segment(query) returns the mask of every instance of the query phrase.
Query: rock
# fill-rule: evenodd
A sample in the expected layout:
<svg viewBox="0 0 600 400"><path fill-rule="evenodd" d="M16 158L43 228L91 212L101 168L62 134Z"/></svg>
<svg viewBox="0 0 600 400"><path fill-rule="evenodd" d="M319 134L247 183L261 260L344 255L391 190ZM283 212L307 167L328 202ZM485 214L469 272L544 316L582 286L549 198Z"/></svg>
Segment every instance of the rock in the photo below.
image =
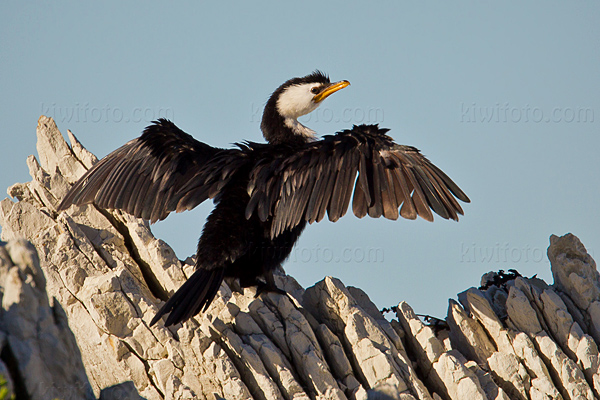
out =
<svg viewBox="0 0 600 400"><path fill-rule="evenodd" d="M0 314L0 332L1 338L0 393L5 392L6 399L10 398L7 393L13 393L19 398L25 394L28 398L43 399L63 398L68 399L94 399L93 393L81 359L81 355L74 336L70 330L62 306L55 302L51 307L46 292L46 283L35 248L27 241L21 239L0 245L0 299L2 307Z"/></svg>
<svg viewBox="0 0 600 400"><path fill-rule="evenodd" d="M448 322L450 330L450 337L453 348L457 349L469 359L476 361L479 365L485 365L487 359L491 357L496 351L495 345L491 342L484 329L476 319L469 318L467 314L457 302L451 299L448 311Z"/></svg>
<svg viewBox="0 0 600 400"><path fill-rule="evenodd" d="M137 391L132 381L128 381L123 383L119 384L103 389L100 393L99 400L142 400Z"/></svg>
<svg viewBox="0 0 600 400"><path fill-rule="evenodd" d="M600 276L596 268L596 264L577 237L571 234L568 234L562 237L551 236L550 241L551 245L548 249L548 257L550 261L553 277L557 288L563 292L568 293L579 309L587 310L591 303L600 299Z"/></svg>
<svg viewBox="0 0 600 400"><path fill-rule="evenodd" d="M450 301L446 321L423 322L404 301L395 308L395 318L387 320L361 289L345 286L342 282L329 276L306 290L280 269L275 282L289 295L264 294L256 298L254 289L241 290L224 282L208 311L168 330L161 322L151 328L147 325L163 302L192 272L193 261L181 262L169 246L153 236L147 223L119 211L100 210L93 206L74 207L57 215L55 208L72 183L97 160L69 131L69 147L51 119L42 116L38 124L38 159L30 155L26 162L33 180L9 188L10 199L0 201L0 221L4 243L0 243L0 395L46 399L250 399L401 399L405 400L496 399L600 399L600 280L595 263L575 236L551 237L548 252L555 283L552 287L539 279L498 272L484 275L481 289L469 288Z"/></svg>
<svg viewBox="0 0 600 400"><path fill-rule="evenodd" d="M518 330L533 335L542 331L542 327L538 318L536 311L527 296L519 289L515 287L511 287L509 293L506 303L509 321Z"/></svg>
<svg viewBox="0 0 600 400"><path fill-rule="evenodd" d="M423 384L416 376L409 359L399 351L380 326L358 303L343 284L335 278L328 277L305 291L304 305L318 321L325 324L334 334L338 335L356 367L356 378L365 388L376 387L382 385L395 387L400 394L410 395L416 398L430 398Z"/></svg>
<svg viewBox="0 0 600 400"><path fill-rule="evenodd" d="M519 361L515 355L511 353L494 352L488 359L488 364L496 381L503 390L513 399L526 400L531 386L530 379L531 379L523 365Z"/></svg>

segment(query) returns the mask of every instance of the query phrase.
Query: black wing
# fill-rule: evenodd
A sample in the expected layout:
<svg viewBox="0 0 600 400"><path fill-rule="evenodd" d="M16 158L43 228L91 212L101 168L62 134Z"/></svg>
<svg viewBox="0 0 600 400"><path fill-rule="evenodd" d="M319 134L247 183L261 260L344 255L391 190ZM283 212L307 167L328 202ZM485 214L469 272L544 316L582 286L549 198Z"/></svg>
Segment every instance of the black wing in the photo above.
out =
<svg viewBox="0 0 600 400"><path fill-rule="evenodd" d="M376 125L360 125L332 136L325 136L322 140L310 143L290 157L282 157L270 162L258 163L251 174L248 190L251 198L246 211L247 218L255 212L263 222L272 217L271 237L275 237L285 230L295 227L304 219L310 223L321 220L327 211L330 221L336 221L346 213L353 192L352 208L355 215L360 218L366 215L376 218L383 216L389 219L396 219L400 216L413 220L418 215L429 221L433 220L432 210L444 218L458 220L458 215L464 213L456 198L466 202L470 201L463 191L443 172L429 161L414 147L397 145L386 133L388 129L381 129Z"/></svg>
<svg viewBox="0 0 600 400"><path fill-rule="evenodd" d="M227 150L215 148L196 140L166 119L160 119L145 129L142 135L116 150L92 166L73 186L59 205L58 211L65 210L72 204L80 205L92 202L103 208L123 210L135 216L155 222L164 219L172 211L178 212L191 209L208 198L214 198L228 181L237 168L244 162L243 152L237 149Z"/></svg>

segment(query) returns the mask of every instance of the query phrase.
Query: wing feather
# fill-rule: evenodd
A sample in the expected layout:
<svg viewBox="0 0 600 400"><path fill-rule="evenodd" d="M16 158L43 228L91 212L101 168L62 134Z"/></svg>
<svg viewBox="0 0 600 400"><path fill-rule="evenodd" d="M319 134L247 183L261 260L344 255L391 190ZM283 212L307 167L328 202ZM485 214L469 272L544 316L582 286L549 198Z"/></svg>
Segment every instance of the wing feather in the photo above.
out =
<svg viewBox="0 0 600 400"><path fill-rule="evenodd" d="M355 188L353 199L353 212L356 217L361 218L367 215L368 206L367 205L367 200L366 195L361 186L360 187L357 181Z"/></svg>
<svg viewBox="0 0 600 400"><path fill-rule="evenodd" d="M439 194L439 197L443 204L449 205L450 209L454 209L458 215L463 215L463 211L460 205L456 200L452 193L453 193L450 188L446 186L444 180L436 174L431 172L425 167L425 171L430 177L430 182L436 189ZM458 219L457 214L454 219Z"/></svg>
<svg viewBox="0 0 600 400"><path fill-rule="evenodd" d="M341 183L344 185L344 197L343 202L340 209L340 218L345 215L349 206L355 184L358 171L357 166L359 160L358 155L355 151L351 156L351 162L346 172L346 181Z"/></svg>
<svg viewBox="0 0 600 400"><path fill-rule="evenodd" d="M396 201L396 196L394 191L395 187L393 181L392 174L388 169L384 170L385 177L386 187L393 190L387 190L382 192L383 210L383 214L385 218L393 220L397 220L399 216L398 208L399 206Z"/></svg>
<svg viewBox="0 0 600 400"><path fill-rule="evenodd" d="M73 204L80 205L93 202L100 207L112 209L117 208L152 222L164 219L172 211L181 211L192 208L208 198L215 198L227 183L238 168L246 162L244 148L227 150L215 148L200 142L178 128L169 120L161 119L146 128L142 136L127 143L92 166L72 187L58 207L58 211L64 210Z"/></svg>
<svg viewBox="0 0 600 400"><path fill-rule="evenodd" d="M309 199L306 212L307 220L311 223L315 222L317 218L318 212L323 196L324 187L327 182L325 179L322 179L323 173L322 169L322 165L317 164L311 174L315 177L315 181L313 185L313 189Z"/></svg>
<svg viewBox="0 0 600 400"><path fill-rule="evenodd" d="M369 208L368 213L371 218L378 218L382 216L383 212L382 196L381 196L383 188L382 189L381 173L380 169L381 165L377 156L372 151L369 160L370 161L366 168L370 185L369 186L369 190L372 200L371 206Z"/></svg>
<svg viewBox="0 0 600 400"><path fill-rule="evenodd" d="M320 222L324 217L328 209L333 190L334 185L337 173L334 168L331 162L330 163L326 163L326 167L323 172L323 173L326 178L327 183L322 192L322 199L319 205L318 216L317 214L316 222Z"/></svg>
<svg viewBox="0 0 600 400"><path fill-rule="evenodd" d="M416 177L421 187L429 205L436 213L446 219L450 217L449 210L443 199L444 194L438 190L440 188L435 187L433 177L429 176L424 169L417 167L413 169Z"/></svg>
<svg viewBox="0 0 600 400"><path fill-rule="evenodd" d="M136 182L139 177L139 165L133 164L128 170L126 175L124 175L123 180L123 187L135 187ZM126 196L124 189L114 197L114 200L110 206L110 208L119 209L124 209L128 207L127 200L133 196Z"/></svg>
<svg viewBox="0 0 600 400"><path fill-rule="evenodd" d="M409 169L408 165L403 165L405 176L407 176L413 188L412 200L418 215L429 221L433 221L433 216L428 205L427 205L425 197L421 188L413 172L413 168Z"/></svg>
<svg viewBox="0 0 600 400"><path fill-rule="evenodd" d="M328 216L329 216L330 221L335 222L343 215L348 206L345 202L347 197L346 192L349 191L348 184L348 176L352 171L352 166L351 164L353 159L352 155L344 157L340 157L340 161L337 175Z"/></svg>
<svg viewBox="0 0 600 400"><path fill-rule="evenodd" d="M433 211L442 217L456 219L462 210L456 199L469 203L468 197L449 177L412 147L396 145L384 130L375 125L360 125L334 135L326 136L321 140L308 143L301 148L274 161L265 160L251 172L248 187L250 198L246 211L248 219L255 211L263 222L272 219L271 236L275 237L285 231L293 228L303 221L319 222L327 213L331 221L336 221L346 213L351 201L353 213L360 218L366 215L391 219L403 218L414 219L419 216L429 221L433 220Z"/></svg>

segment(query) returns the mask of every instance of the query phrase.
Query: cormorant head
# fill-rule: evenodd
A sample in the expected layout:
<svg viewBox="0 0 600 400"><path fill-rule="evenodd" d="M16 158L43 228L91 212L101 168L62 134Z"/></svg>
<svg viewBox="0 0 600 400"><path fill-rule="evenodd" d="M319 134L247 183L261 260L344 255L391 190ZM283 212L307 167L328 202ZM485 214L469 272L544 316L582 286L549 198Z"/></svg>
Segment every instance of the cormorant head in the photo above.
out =
<svg viewBox="0 0 600 400"><path fill-rule="evenodd" d="M314 137L315 132L298 122L298 118L311 112L317 108L326 97L351 84L346 80L331 83L328 76L318 70L304 77L290 79L273 92L264 109L261 127L265 139L272 144L301 141L307 141Z"/></svg>

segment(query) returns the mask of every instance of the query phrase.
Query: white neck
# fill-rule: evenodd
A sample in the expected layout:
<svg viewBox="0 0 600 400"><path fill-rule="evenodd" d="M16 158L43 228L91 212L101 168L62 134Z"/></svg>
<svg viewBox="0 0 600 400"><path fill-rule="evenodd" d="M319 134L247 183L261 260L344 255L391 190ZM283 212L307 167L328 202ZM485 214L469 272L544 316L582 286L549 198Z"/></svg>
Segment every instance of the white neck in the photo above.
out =
<svg viewBox="0 0 600 400"><path fill-rule="evenodd" d="M288 117L284 119L284 124L289 128L296 134L310 139L315 139L316 135L316 132L300 123L297 119Z"/></svg>

